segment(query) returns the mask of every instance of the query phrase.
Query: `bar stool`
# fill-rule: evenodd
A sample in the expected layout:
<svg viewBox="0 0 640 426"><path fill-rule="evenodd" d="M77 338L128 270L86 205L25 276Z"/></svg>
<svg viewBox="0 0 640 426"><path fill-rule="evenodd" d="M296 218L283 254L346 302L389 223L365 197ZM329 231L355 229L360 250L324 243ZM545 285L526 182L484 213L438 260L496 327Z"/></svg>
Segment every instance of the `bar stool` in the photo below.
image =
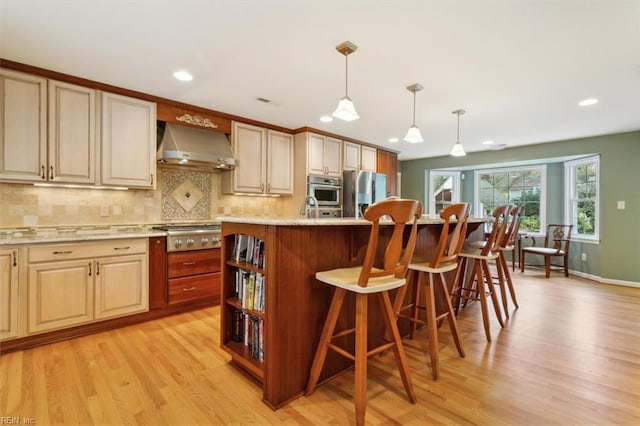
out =
<svg viewBox="0 0 640 426"><path fill-rule="evenodd" d="M496 207L493 213L494 220L491 232L487 240L482 243L480 248L469 245L464 246L459 254L460 260L457 273L458 279L452 291L452 297L458 313L460 305L465 306L467 301L474 300L480 301L484 328L487 341L491 341L487 302L487 294L491 297L496 316L501 327L504 327L498 299L494 287L488 261L497 259L499 255L500 243L504 236L507 220L508 205ZM465 284L466 269L469 259L472 263L473 272ZM505 282L499 269L498 278L501 283Z"/></svg>
<svg viewBox="0 0 640 426"><path fill-rule="evenodd" d="M419 201L406 199L386 199L368 207L363 216L372 223L367 247L362 266L335 269L316 273L316 279L336 287L334 292L311 369L306 395L314 392L329 349L355 362L355 379L354 394L356 418L356 425L364 425L367 399L367 358L393 348L403 384L411 402L416 403L416 395L411 382L407 359L397 326L396 319L390 300L389 292L406 285L406 272L415 247L417 232L417 219L421 216L422 206ZM368 305L370 296L375 296L379 301L382 308L382 315L388 333L393 339L375 348L368 349L367 334ZM347 292L355 293L355 327L350 329L334 333ZM393 232L385 247L379 240L380 218L386 215L391 218L393 225ZM355 354L331 342L334 338L346 336L355 333ZM375 253L385 253L381 262L377 261ZM405 225L410 225L410 231L405 241Z"/></svg>
<svg viewBox="0 0 640 426"><path fill-rule="evenodd" d="M461 357L465 356L460 337L456 319L449 295L450 291L446 282L445 273L456 270L457 266L457 258L464 242L470 208L468 203L459 203L448 206L441 211L440 216L444 221L439 239L430 261L425 261L414 257L409 265L409 273L417 275L417 281L413 287L413 293L409 304L399 307L403 302L407 287L403 287L397 291L394 306L399 318L404 318L410 321L411 325L408 338L412 339L417 324L426 324L433 379L439 379L439 361L437 324L446 317L448 321L456 347ZM435 297L436 292L441 298L441 312L437 313ZM418 319L420 310L425 311L425 320ZM424 304L420 304L420 293L424 289ZM450 224L453 218L457 221L450 233ZM400 312L410 310L409 315L404 315Z"/></svg>
<svg viewBox="0 0 640 426"><path fill-rule="evenodd" d="M519 308L507 260L504 252L511 252L514 259L515 257L515 244L518 234L522 218L524 214L524 207L520 206L514 206L509 213L510 218L507 229L500 246L498 259L496 261L496 268L502 271L503 283L506 282L509 293L515 308ZM504 284L501 289L503 307L507 318L509 318L508 305Z"/></svg>

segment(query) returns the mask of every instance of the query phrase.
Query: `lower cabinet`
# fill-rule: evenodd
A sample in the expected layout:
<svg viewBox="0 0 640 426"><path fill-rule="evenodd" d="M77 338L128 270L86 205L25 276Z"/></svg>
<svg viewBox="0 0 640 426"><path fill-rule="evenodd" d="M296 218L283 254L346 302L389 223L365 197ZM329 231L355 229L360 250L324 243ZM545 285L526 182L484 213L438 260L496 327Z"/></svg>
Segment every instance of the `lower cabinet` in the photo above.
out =
<svg viewBox="0 0 640 426"><path fill-rule="evenodd" d="M76 243L33 246L28 248L27 287L27 334L29 335L135 313L148 311L148 294L147 239L141 238L82 243Z"/></svg>
<svg viewBox="0 0 640 426"><path fill-rule="evenodd" d="M211 299L217 303L220 301L220 285L221 281L220 248L212 249L168 253L168 304L170 305L202 299Z"/></svg>
<svg viewBox="0 0 640 426"><path fill-rule="evenodd" d="M20 251L16 248L0 248L0 341L11 339L18 336L18 307L19 303L18 292L19 284L18 280L19 276L19 259Z"/></svg>

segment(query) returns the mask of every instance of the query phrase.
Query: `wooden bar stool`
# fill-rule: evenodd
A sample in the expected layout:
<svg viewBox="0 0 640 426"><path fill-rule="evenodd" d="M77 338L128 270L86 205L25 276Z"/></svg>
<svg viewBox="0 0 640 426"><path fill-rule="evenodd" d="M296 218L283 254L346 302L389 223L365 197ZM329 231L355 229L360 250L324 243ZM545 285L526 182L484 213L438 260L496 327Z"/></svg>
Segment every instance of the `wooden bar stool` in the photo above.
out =
<svg viewBox="0 0 640 426"><path fill-rule="evenodd" d="M368 245L362 266L335 269L316 273L316 279L336 287L332 299L311 369L306 395L314 392L329 349L355 362L355 379L354 394L356 418L356 425L364 425L367 399L367 358L393 348L403 384L411 402L416 403L416 396L412 385L406 356L396 323L396 317L390 301L389 291L406 285L406 272L415 247L417 231L417 219L421 216L422 206L419 201L404 199L387 199L369 206L364 214L364 218L372 222ZM368 348L367 335L367 322L370 296L374 296L381 304L381 314L392 340L374 348ZM355 293L355 328L334 333L347 292ZM380 218L384 216L390 217L393 223L393 232L383 251L384 255L381 263L376 259L379 243ZM346 336L355 333L355 354L331 342L334 338ZM405 239L405 225L410 225L409 237Z"/></svg>
<svg viewBox="0 0 640 426"><path fill-rule="evenodd" d="M447 317L456 347L461 357L465 356L460 337L456 319L449 295L450 291L446 282L445 273L456 270L458 255L464 242L470 208L468 203L460 203L450 205L441 211L440 216L444 220L438 243L430 261L425 261L414 257L409 265L409 272L417 274L417 281L413 287L412 303L399 307L403 302L407 286L400 288L397 292L393 310L398 313L398 317L408 319L411 323L409 338L412 339L417 324L426 324L430 354L432 373L434 380L439 378L439 361L437 323ZM437 293L441 299L441 312L436 312L437 308L435 297ZM425 311L425 321L419 319L419 311ZM420 304L420 293L424 290L424 304ZM453 218L457 221L450 233L450 224ZM401 313L410 309L409 315Z"/></svg>
<svg viewBox="0 0 640 426"><path fill-rule="evenodd" d="M499 255L496 261L496 268L502 272L503 280L503 284L501 290L503 306L506 317L509 318L508 305L504 283L506 283L510 296L515 307L519 307L516 297L512 279L506 257L504 252L512 252L512 258L515 258L515 244L517 239L522 217L524 214L524 207L520 206L514 206L509 213L510 218L508 226L499 249Z"/></svg>
<svg viewBox="0 0 640 426"><path fill-rule="evenodd" d="M504 324L501 313L499 303L493 283L488 261L497 259L499 255L500 245L506 229L509 206L505 205L496 208L493 213L494 220L491 232L487 240L478 245L464 245L459 255L461 259L458 266L457 281L452 292L456 312L469 301L474 300L480 301L484 328L487 341L491 341L489 320L488 316L487 295L491 297L492 302L499 324L504 328ZM470 260L473 272L465 283L466 267ZM498 269L498 280L504 284L504 278Z"/></svg>

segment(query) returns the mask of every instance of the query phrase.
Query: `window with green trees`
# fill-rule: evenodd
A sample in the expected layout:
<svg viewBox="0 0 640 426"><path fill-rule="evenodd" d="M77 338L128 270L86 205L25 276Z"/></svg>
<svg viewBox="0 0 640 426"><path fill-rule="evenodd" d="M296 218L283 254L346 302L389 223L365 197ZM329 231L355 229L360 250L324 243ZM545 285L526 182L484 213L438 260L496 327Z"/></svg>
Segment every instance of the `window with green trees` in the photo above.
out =
<svg viewBox="0 0 640 426"><path fill-rule="evenodd" d="M520 229L526 232L541 233L546 225L545 212L545 197L546 167L542 166L487 170L475 170L475 191L476 211L484 215L490 215L497 206L507 204L525 207Z"/></svg>
<svg viewBox="0 0 640 426"><path fill-rule="evenodd" d="M567 222L574 225L572 235L577 238L590 239L599 239L599 156L592 156L590 157L576 160L565 163L566 203L565 209Z"/></svg>

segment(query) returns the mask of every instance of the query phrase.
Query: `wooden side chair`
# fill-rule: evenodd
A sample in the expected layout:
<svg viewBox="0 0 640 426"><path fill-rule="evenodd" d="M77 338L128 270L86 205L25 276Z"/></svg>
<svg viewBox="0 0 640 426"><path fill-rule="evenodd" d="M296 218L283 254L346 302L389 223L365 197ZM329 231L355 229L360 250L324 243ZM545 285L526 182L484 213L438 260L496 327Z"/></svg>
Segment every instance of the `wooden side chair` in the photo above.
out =
<svg viewBox="0 0 640 426"><path fill-rule="evenodd" d="M458 280L452 291L452 296L454 304L459 311L461 305L466 305L467 301L475 300L480 301L484 328L487 341L491 341L490 328L487 300L487 296L491 297L492 302L496 316L501 327L505 327L500 308L488 262L498 258L500 250L500 245L506 231L507 217L510 205L503 205L494 209L493 216L493 224L488 238L480 245L468 245L463 247L459 255L461 259L458 266L459 270L457 274ZM474 271L465 282L466 268L469 260ZM503 287L504 279L500 270L498 270L498 278Z"/></svg>
<svg viewBox="0 0 640 426"><path fill-rule="evenodd" d="M550 275L551 266L563 268L565 277L569 277L568 262L569 250L573 225L555 224L549 224L546 231L543 246L536 246L536 237L526 236L532 239L532 246L521 248L521 272L524 272L526 254L540 255L544 257L545 276L547 279ZM562 258L562 265L554 264L551 263L551 258Z"/></svg>
<svg viewBox="0 0 640 426"><path fill-rule="evenodd" d="M355 362L355 378L354 395L357 426L364 424L367 399L367 361L369 357L393 348L403 384L411 402L416 403L416 395L412 385L407 359L396 323L396 316L391 304L389 292L406 285L406 272L415 247L417 232L417 219L422 215L422 206L419 201L406 199L387 199L367 207L363 217L372 223L369 240L362 266L335 269L316 273L316 279L335 287L332 299L311 369L306 395L314 392L329 349ZM367 320L370 297L375 297L380 303L382 316L386 325L388 335L392 337L390 342L381 338L385 343L375 348L369 348L367 340ZM339 318L347 292L355 293L355 327L347 330L335 332L336 324ZM382 263L375 260L379 242L380 219L384 216L391 218L393 225L393 234L384 248ZM331 342L335 338L350 335L355 333L355 354ZM404 238L406 225L410 227L408 238Z"/></svg>
<svg viewBox="0 0 640 426"><path fill-rule="evenodd" d="M409 273L418 275L409 304L402 307L407 287L402 287L396 294L394 309L400 318L408 319L411 324L408 338L412 339L417 324L426 324L433 379L439 379L439 364L437 324L447 317L456 347L461 357L465 356L454 311L449 296L450 290L446 284L445 273L456 270L458 265L457 258L465 239L467 223L470 207L468 203L459 203L448 206L441 211L440 216L444 221L438 243L430 260L424 260L414 257L409 265ZM421 311L425 311L425 320L420 320L419 315ZM441 303L436 305L436 293L440 297ZM420 300L421 292L424 292L424 301ZM402 314L409 309L409 314ZM438 306L441 312L436 312Z"/></svg>

